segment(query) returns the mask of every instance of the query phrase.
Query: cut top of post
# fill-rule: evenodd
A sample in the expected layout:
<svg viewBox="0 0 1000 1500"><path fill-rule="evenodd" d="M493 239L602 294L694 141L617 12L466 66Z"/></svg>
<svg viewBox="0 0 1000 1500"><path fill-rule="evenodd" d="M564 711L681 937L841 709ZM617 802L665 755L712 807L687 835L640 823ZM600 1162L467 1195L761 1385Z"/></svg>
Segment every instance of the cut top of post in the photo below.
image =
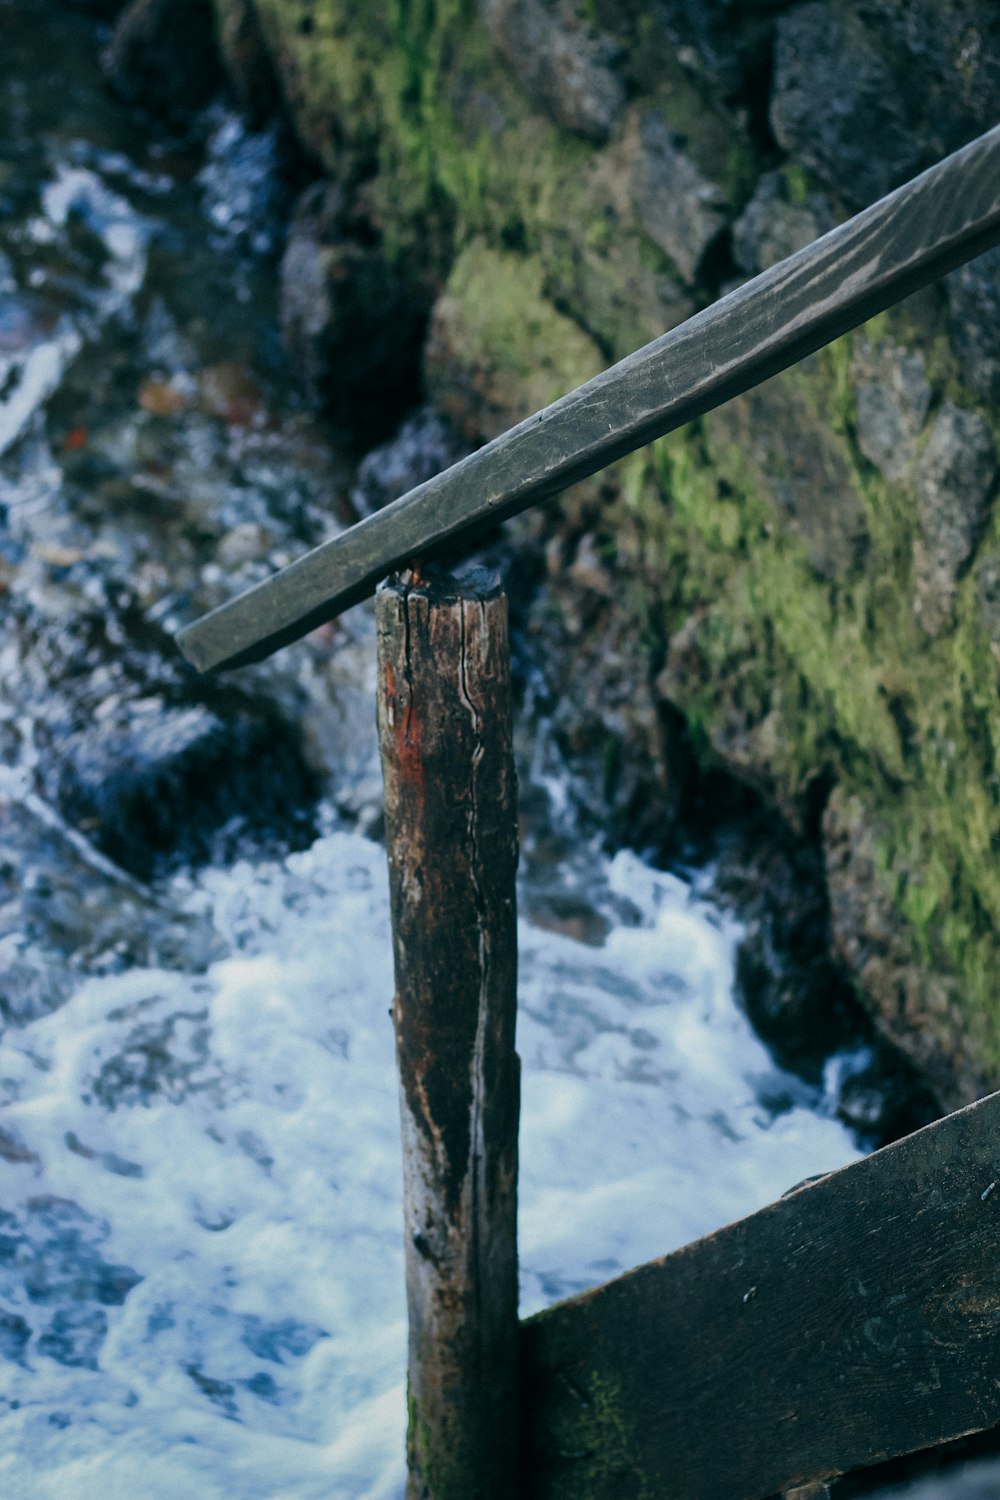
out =
<svg viewBox="0 0 1000 1500"><path fill-rule="evenodd" d="M833 230L464 459L188 627L178 636L182 653L201 671L228 669L262 659L373 593L380 579L409 562L474 539L480 532L566 488L647 443L753 387L1000 240L1000 125Z"/></svg>

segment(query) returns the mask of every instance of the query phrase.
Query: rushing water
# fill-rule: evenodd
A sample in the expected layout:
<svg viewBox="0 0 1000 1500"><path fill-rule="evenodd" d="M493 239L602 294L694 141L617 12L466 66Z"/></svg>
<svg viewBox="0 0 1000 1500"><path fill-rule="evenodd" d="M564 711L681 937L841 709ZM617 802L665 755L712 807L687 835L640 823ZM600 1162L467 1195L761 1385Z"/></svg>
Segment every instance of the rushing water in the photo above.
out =
<svg viewBox="0 0 1000 1500"><path fill-rule="evenodd" d="M62 762L158 724L171 747L197 733L207 706L174 678L161 636L333 529L332 502L349 492L352 472L295 401L277 348L272 249L282 211L275 143L218 111L190 143L137 139L128 117L106 99L94 68L92 24L57 8L0 0L0 582L10 609L0 697L0 977L4 1019L0 1056L0 1491L22 1497L187 1496L282 1500L397 1497L402 1487L404 1321L397 1107L388 1005L392 990L384 851L362 832L377 825L371 615L363 611L251 675L252 689L300 720L323 772L322 795L294 852L230 834L207 866L129 876L108 857L86 819L64 819ZM578 843L553 860L550 828L529 830L522 881L519 1047L524 1066L520 1227L522 1311L532 1311L703 1234L859 1154L824 1094L779 1070L733 1001L737 922L710 906L693 882ZM561 789L542 753L526 776L557 823Z"/></svg>

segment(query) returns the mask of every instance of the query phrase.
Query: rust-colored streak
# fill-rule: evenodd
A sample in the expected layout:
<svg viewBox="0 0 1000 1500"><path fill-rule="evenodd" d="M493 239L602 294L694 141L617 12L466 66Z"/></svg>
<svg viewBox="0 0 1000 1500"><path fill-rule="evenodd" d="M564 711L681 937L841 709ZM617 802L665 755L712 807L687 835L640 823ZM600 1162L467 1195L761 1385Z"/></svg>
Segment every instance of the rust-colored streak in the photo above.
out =
<svg viewBox="0 0 1000 1500"><path fill-rule="evenodd" d="M401 701L392 664L386 661L385 668L386 704L396 751L396 764L401 785L418 796L422 796L424 781L424 768L422 754L422 738L420 720L409 690Z"/></svg>

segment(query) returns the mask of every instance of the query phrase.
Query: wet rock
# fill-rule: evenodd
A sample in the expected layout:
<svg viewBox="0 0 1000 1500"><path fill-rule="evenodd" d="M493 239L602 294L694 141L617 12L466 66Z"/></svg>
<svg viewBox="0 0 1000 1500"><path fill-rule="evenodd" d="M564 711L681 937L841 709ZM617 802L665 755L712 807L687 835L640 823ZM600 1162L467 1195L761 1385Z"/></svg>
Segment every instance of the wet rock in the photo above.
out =
<svg viewBox="0 0 1000 1500"><path fill-rule="evenodd" d="M102 62L111 85L120 98L152 113L183 121L208 101L223 80L214 35L211 0L132 0L117 22Z"/></svg>
<svg viewBox="0 0 1000 1500"><path fill-rule="evenodd" d="M914 483L921 536L915 544L916 595L915 609L920 626L932 637L940 633L949 620L957 581L968 563L986 527L998 473L997 453L989 428L981 416L946 401L935 420L928 441L915 470Z"/></svg>
<svg viewBox="0 0 1000 1500"><path fill-rule="evenodd" d="M139 1021L124 1039L118 1051L103 1059L89 1085L94 1097L111 1113L120 1108L147 1106L156 1098L178 1105L191 1094L209 1092L218 1098L221 1082L217 1066L211 1060L209 1048L210 1035L206 1010L176 1012Z"/></svg>
<svg viewBox="0 0 1000 1500"><path fill-rule="evenodd" d="M819 1089L869 1148L885 1144L937 1117L939 1109L906 1059L876 1035L833 948L824 856L813 826L804 836L796 832L745 787L723 772L713 771L692 785L685 802L684 829L690 842L682 856L710 869L712 899L735 914L744 929L736 957L736 989L739 1002L780 1066Z"/></svg>
<svg viewBox="0 0 1000 1500"><path fill-rule="evenodd" d="M461 439L442 416L432 406L426 406L404 421L393 438L368 453L358 467L355 483L350 493L351 502L360 516L366 516L381 508L412 488L450 467L470 451L470 445Z"/></svg>
<svg viewBox="0 0 1000 1500"><path fill-rule="evenodd" d="M1000 551L990 549L984 551L979 564L977 578L977 588L982 626L989 639L996 659L1000 664Z"/></svg>
<svg viewBox="0 0 1000 1500"><path fill-rule="evenodd" d="M300 1323L290 1318L269 1322L255 1315L244 1315L241 1319L243 1330L240 1340L256 1357L283 1365L290 1358L302 1358L319 1340L328 1336L324 1330L314 1325Z"/></svg>
<svg viewBox="0 0 1000 1500"><path fill-rule="evenodd" d="M943 282L947 298L951 339L962 363L964 373L972 389L984 399L995 403L1000 401L1000 248L994 248L951 273Z"/></svg>
<svg viewBox="0 0 1000 1500"><path fill-rule="evenodd" d="M970 0L943 7L935 0L877 0L862 8L841 0L812 0L784 14L778 21L770 117L775 136L783 148L822 179L840 200L857 208L877 198L978 133L1000 110L1000 21L993 7Z"/></svg>
<svg viewBox="0 0 1000 1500"><path fill-rule="evenodd" d="M605 141L624 104L624 86L614 69L618 51L611 37L597 33L586 17L583 5L561 0L554 5L538 0L482 0L482 14L495 45L514 70L520 84L560 127L598 142Z"/></svg>
<svg viewBox="0 0 1000 1500"><path fill-rule="evenodd" d="M101 1307L70 1307L58 1309L54 1314L46 1331L39 1336L36 1347L39 1354L70 1368L97 1369L97 1356L108 1332L108 1316Z"/></svg>
<svg viewBox="0 0 1000 1500"><path fill-rule="evenodd" d="M723 661L713 646L713 616L706 608L696 608L670 638L663 666L655 679L656 692L667 703L683 705L697 687L704 702L711 693L712 712L708 730L710 748L736 779L778 807L791 825L801 830L804 815L803 804L809 801L809 783L791 788L781 786L772 772L773 762L781 749L782 731L780 704L759 687L761 644L749 633L731 644Z"/></svg>
<svg viewBox="0 0 1000 1500"><path fill-rule="evenodd" d="M235 1395L235 1387L232 1383L209 1376L195 1366L186 1366L186 1372L200 1393L232 1420L238 1420L239 1410Z"/></svg>
<svg viewBox="0 0 1000 1500"><path fill-rule="evenodd" d="M639 218L650 237L673 261L688 285L695 282L706 255L724 231L727 221L726 197L721 188L707 179L681 148L681 140L660 116L650 113L643 118L641 126L641 147L636 164L633 195Z"/></svg>
<svg viewBox="0 0 1000 1500"><path fill-rule="evenodd" d="M211 856L217 832L236 819L263 827L292 820L315 800L316 790L290 727L260 706L233 704L224 715L203 704L175 705L155 696L137 700L103 699L101 717L94 726L61 739L63 766L56 784L57 801L63 816L86 832L102 852L141 880L180 862L200 862Z"/></svg>
<svg viewBox="0 0 1000 1500"><path fill-rule="evenodd" d="M85 602L69 591L17 596L11 603L4 665L8 672L0 699L0 730L30 723L28 739L11 747L11 757L34 765L34 788L97 850L143 881L183 862L209 859L222 838L283 827L293 843L308 840L318 787L304 759L299 734L269 700L234 687L197 680L180 659L173 641L143 619L124 584L112 583Z"/></svg>
<svg viewBox="0 0 1000 1500"><path fill-rule="evenodd" d="M251 0L214 0L216 34L224 65L240 111L253 127L270 122L281 110L281 92L274 66L263 36L257 11Z"/></svg>
<svg viewBox="0 0 1000 1500"><path fill-rule="evenodd" d="M760 83L769 66L776 14L789 6L790 0L765 0L749 5L743 0L663 0L656 8L656 13L687 65L706 78L713 89L726 101L737 106L755 108L761 94Z"/></svg>
<svg viewBox="0 0 1000 1500"><path fill-rule="evenodd" d="M856 1132L862 1142L880 1146L907 1135L939 1118L941 1111L919 1079L898 1055L890 1057L876 1051L863 1053L859 1066L848 1069L838 1081L835 1094L837 1116Z"/></svg>
<svg viewBox="0 0 1000 1500"><path fill-rule="evenodd" d="M387 261L375 233L336 184L319 183L306 190L297 205L281 267L281 323L287 350L311 398L324 407L340 430L360 443L372 443L389 432L417 393L419 350L427 314L420 296Z"/></svg>
<svg viewBox="0 0 1000 1500"><path fill-rule="evenodd" d="M764 173L750 201L733 225L732 236L733 257L740 269L752 276L766 270L810 243L833 226L833 217L828 204L819 193L810 193L801 200L792 196L787 174L780 170Z"/></svg>
<svg viewBox="0 0 1000 1500"><path fill-rule="evenodd" d="M862 1025L848 984L830 956L830 918L821 852L810 842L793 838L783 823L745 794L736 820L722 819L709 844L715 869L712 886L716 898L735 909L746 929L737 954L736 981L740 1001L758 1033L768 1043L780 1063L816 1083L830 1054L858 1041ZM705 811L710 823L718 816L713 797Z"/></svg>
<svg viewBox="0 0 1000 1500"><path fill-rule="evenodd" d="M907 867L904 854L896 850L887 871L885 849L893 849L892 832L862 798L838 788L831 795L823 817L824 858L830 905L831 934L835 953L858 984L879 1035L906 1057L943 1111L956 1108L988 1092L994 1083L984 1070L962 1014L961 1001L955 977L939 970L916 952L895 896L900 886L920 880L920 870Z"/></svg>
<svg viewBox="0 0 1000 1500"><path fill-rule="evenodd" d="M532 688L533 712L546 724L546 735L559 751L559 776L567 778L571 802L589 829L599 829L614 844L663 852L676 842L679 813L692 778L690 746L681 719L656 697L641 646L639 621L620 603L626 580L601 554L602 538L586 532L572 541L554 538L548 552L553 588L540 592L524 615L514 605L513 618L537 675Z"/></svg>
<svg viewBox="0 0 1000 1500"><path fill-rule="evenodd" d="M3 845L0 855L0 1015L5 1023L21 1025L59 1008L87 976L117 972L132 965L199 971L224 954L224 945L207 919L175 911L102 860L90 843L74 835L39 798L30 805L0 798Z"/></svg>
<svg viewBox="0 0 1000 1500"><path fill-rule="evenodd" d="M87 1160L95 1161L106 1171L113 1175L137 1179L143 1178L145 1174L143 1167L139 1164L120 1157L114 1152L97 1150L80 1141L74 1132L70 1131L65 1133L64 1139L67 1149Z"/></svg>
<svg viewBox="0 0 1000 1500"><path fill-rule="evenodd" d="M925 361L919 350L908 350L887 340L872 346L863 333L855 342L852 369L856 398L858 444L865 456L890 480L902 480L916 457L918 437L926 420L932 393L927 377Z"/></svg>
<svg viewBox="0 0 1000 1500"><path fill-rule="evenodd" d="M0 1156L5 1162L16 1165L37 1164L41 1161L37 1153L31 1150L15 1132L4 1127L0 1127Z"/></svg>

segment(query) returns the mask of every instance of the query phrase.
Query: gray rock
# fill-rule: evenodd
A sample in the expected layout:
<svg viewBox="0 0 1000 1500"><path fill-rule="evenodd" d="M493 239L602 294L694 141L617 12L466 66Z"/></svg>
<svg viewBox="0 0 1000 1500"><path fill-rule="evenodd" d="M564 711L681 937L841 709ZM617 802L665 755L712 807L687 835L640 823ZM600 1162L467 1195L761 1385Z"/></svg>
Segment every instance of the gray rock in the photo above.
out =
<svg viewBox="0 0 1000 1500"><path fill-rule="evenodd" d="M87 600L68 589L53 590L50 602L36 591L9 596L0 687L0 735L13 729L11 758L35 766L32 789L106 857L142 880L182 862L212 857L223 829L259 828L272 814L295 843L311 836L317 784L302 751L301 733L271 701L229 685L196 678L182 665L171 637L142 619L123 583L102 584L94 577L97 587Z"/></svg>
<svg viewBox="0 0 1000 1500"><path fill-rule="evenodd" d="M727 200L721 188L707 179L681 148L680 140L660 116L650 113L643 119L641 129L641 150L636 161L633 184L633 195L641 222L652 239L673 260L685 281L690 285L695 282L706 254L724 232L727 222Z"/></svg>
<svg viewBox="0 0 1000 1500"><path fill-rule="evenodd" d="M350 497L360 516L369 515L399 497L409 489L433 477L456 462L470 451L470 447L432 406L426 406L405 420L391 440L373 449L360 463Z"/></svg>
<svg viewBox="0 0 1000 1500"><path fill-rule="evenodd" d="M932 395L922 354L885 341L873 346L863 334L856 342L852 370L856 396L858 444L865 455L890 481L903 478L916 456L917 439L926 419Z"/></svg>
<svg viewBox="0 0 1000 1500"><path fill-rule="evenodd" d="M739 103L759 93L759 77L769 67L776 13L788 6L789 0L678 0L661 0L654 10L686 65L704 77L714 92L726 101Z"/></svg>
<svg viewBox="0 0 1000 1500"><path fill-rule="evenodd" d="M992 402L1000 402L1000 247L996 247L978 258L959 268L944 279L952 342L961 360L966 378L977 394Z"/></svg>
<svg viewBox="0 0 1000 1500"><path fill-rule="evenodd" d="M724 473L731 468L733 455L738 455L738 466L749 469L759 493L769 500L781 525L798 536L813 569L826 580L847 576L863 561L869 541L865 512L843 452L842 445L800 395L795 371L777 381L770 381L719 409L708 421L712 450Z"/></svg>
<svg viewBox="0 0 1000 1500"><path fill-rule="evenodd" d="M128 103L138 105L155 114L182 119L205 104L221 84L222 74L213 25L211 0L133 0L118 19L102 61L113 90Z"/></svg>
<svg viewBox="0 0 1000 1500"><path fill-rule="evenodd" d="M256 7L252 0L216 0L215 11L218 42L225 69L241 112L253 125L271 121L281 108L281 93L274 67L263 36Z"/></svg>
<svg viewBox="0 0 1000 1500"><path fill-rule="evenodd" d="M606 139L624 104L624 86L614 70L618 50L612 39L596 32L586 19L583 6L564 0L554 5L538 0L482 0L481 11L494 43L516 73L520 84L560 127L600 143Z"/></svg>
<svg viewBox="0 0 1000 1500"><path fill-rule="evenodd" d="M819 193L811 194L805 202L790 201L786 174L779 169L765 174L760 180L753 196L733 225L732 238L734 261L749 276L766 270L807 245L833 226L833 217L828 205Z"/></svg>
<svg viewBox="0 0 1000 1500"><path fill-rule="evenodd" d="M224 946L208 918L177 911L105 862L88 842L68 829L38 798L26 805L0 798L3 847L0 862L0 1018L6 1024L24 1024L60 1007L89 975L113 973L132 965L199 971L224 954Z"/></svg>
<svg viewBox="0 0 1000 1500"><path fill-rule="evenodd" d="M917 1070L943 1110L955 1109L990 1090L989 1074L961 1022L954 977L915 957L912 939L892 894L905 881L921 879L921 872L876 814L871 801L837 787L833 789L823 816L823 839L833 952L853 978L873 1018L878 1035L905 1055ZM885 871L885 849L893 850L891 870Z"/></svg>
<svg viewBox="0 0 1000 1500"><path fill-rule="evenodd" d="M969 559L985 527L997 474L997 454L989 428L980 414L960 408L945 401L934 423L931 435L914 475L920 527L935 559L942 561L956 577Z"/></svg>
<svg viewBox="0 0 1000 1500"><path fill-rule="evenodd" d="M837 194L858 205L877 198L915 169L921 150L902 115L890 60L881 53L864 21L820 0L813 0L782 17L778 23L770 119L778 144L829 183Z"/></svg>
<svg viewBox="0 0 1000 1500"><path fill-rule="evenodd" d="M317 788L305 765L295 733L277 715L233 700L224 711L201 703L173 704L158 695L140 699L109 694L101 703L91 725L58 736L62 765L53 787L62 815L89 834L98 848L122 868L144 880L180 862L210 858L217 834L241 821L295 825L299 813L304 814L303 832L311 828L306 811L315 801Z"/></svg>
<svg viewBox="0 0 1000 1500"><path fill-rule="evenodd" d="M782 16L778 21L770 118L778 144L820 177L844 203L860 208L978 133L1000 113L1000 18L995 7L978 0L959 0L946 7L933 0L876 0L862 8L847 0L811 0Z"/></svg>
<svg viewBox="0 0 1000 1500"><path fill-rule="evenodd" d="M940 633L949 620L957 581L969 562L986 526L998 473L997 455L992 436L982 416L946 401L935 421L928 442L914 472L914 483L920 534L915 545L916 598L915 610L919 623L931 637Z"/></svg>
<svg viewBox="0 0 1000 1500"><path fill-rule="evenodd" d="M690 750L680 716L657 700L640 643L641 625L634 613L619 607L627 578L618 561L603 555L602 539L586 532L574 539L555 538L546 558L552 586L536 593L526 618L517 622L517 631L538 671L531 684L536 720L545 726L538 740L524 755L537 767L554 749L559 778L585 827L628 847L662 849L677 832L679 815L691 785Z"/></svg>
<svg viewBox="0 0 1000 1500"><path fill-rule="evenodd" d="M980 561L977 577L978 593L982 626L990 641L994 655L1000 663L1000 551L991 549L984 552Z"/></svg>
<svg viewBox="0 0 1000 1500"><path fill-rule="evenodd" d="M376 441L391 431L416 391L419 351L427 314L418 293L388 264L371 226L363 222L339 185L318 182L299 198L281 267L281 325L286 347L311 399L324 406L340 431L361 441Z"/></svg>

